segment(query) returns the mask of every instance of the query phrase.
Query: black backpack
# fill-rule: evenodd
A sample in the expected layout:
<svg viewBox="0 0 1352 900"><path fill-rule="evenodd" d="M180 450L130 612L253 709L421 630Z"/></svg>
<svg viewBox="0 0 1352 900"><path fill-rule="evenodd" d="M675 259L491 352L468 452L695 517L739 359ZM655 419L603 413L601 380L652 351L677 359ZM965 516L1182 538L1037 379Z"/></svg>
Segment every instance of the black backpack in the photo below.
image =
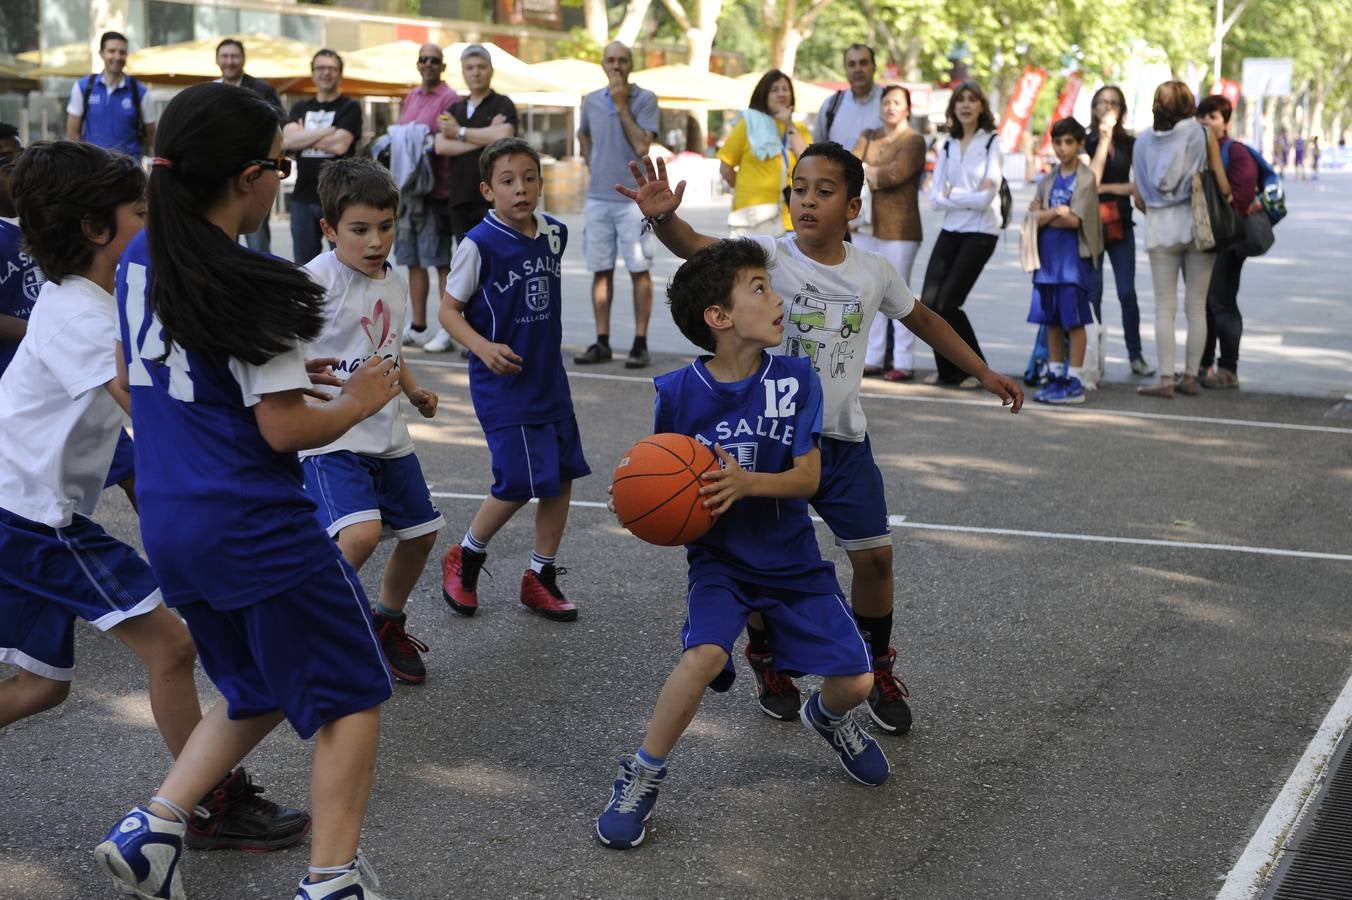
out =
<svg viewBox="0 0 1352 900"><path fill-rule="evenodd" d="M1002 230L1008 227L1011 219L1013 203L1012 194L1006 179L1002 176L998 189L998 193L1000 205L1000 218ZM994 133L988 141L986 147L988 157L994 143L999 135ZM944 143L944 153L947 158L949 151L949 142L953 138L949 137Z"/></svg>
<svg viewBox="0 0 1352 900"><path fill-rule="evenodd" d="M134 77L129 74L125 76L130 90L134 109L136 126L136 136L144 152L150 148L144 148L145 132L145 125L141 113L141 105L142 101L138 83ZM82 137L86 133L88 121L89 101L94 83L101 73L95 73L82 80L82 96L84 113L81 119L81 131Z"/></svg>

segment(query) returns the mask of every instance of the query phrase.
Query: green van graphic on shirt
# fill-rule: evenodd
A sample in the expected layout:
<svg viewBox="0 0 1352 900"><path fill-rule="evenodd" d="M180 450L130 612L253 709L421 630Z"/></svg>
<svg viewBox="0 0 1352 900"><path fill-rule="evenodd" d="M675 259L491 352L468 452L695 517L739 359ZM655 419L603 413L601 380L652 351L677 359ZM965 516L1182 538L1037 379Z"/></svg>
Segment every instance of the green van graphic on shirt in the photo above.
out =
<svg viewBox="0 0 1352 900"><path fill-rule="evenodd" d="M792 299L786 321L797 328L798 335L786 335L786 355L808 357L819 374L827 378L846 377L846 361L854 357L848 339L864 330L862 304L858 295L823 291L810 282L803 285ZM829 341L832 345L827 359L822 358L822 349ZM824 363L827 371L821 371Z"/></svg>

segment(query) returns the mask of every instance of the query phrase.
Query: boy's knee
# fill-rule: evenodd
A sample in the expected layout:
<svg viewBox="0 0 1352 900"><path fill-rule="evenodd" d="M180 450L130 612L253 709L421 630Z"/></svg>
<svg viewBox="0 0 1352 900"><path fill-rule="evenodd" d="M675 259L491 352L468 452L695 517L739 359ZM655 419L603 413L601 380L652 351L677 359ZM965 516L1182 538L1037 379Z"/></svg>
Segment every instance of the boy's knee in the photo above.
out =
<svg viewBox="0 0 1352 900"><path fill-rule="evenodd" d="M365 562L374 551L379 543L382 533L382 526L380 520L373 520L356 523L343 528L338 536L340 546L349 554L349 562L355 566Z"/></svg>
<svg viewBox="0 0 1352 900"><path fill-rule="evenodd" d="M434 531L426 534L400 541L400 545L407 547L412 551L418 552L424 555L429 555L434 547L438 537L438 532Z"/></svg>
<svg viewBox="0 0 1352 900"><path fill-rule="evenodd" d="M700 644L686 650L682 658L683 663L693 668L702 675L707 675L710 680L725 668L730 655L721 647L715 644Z"/></svg>
<svg viewBox="0 0 1352 900"><path fill-rule="evenodd" d="M58 706L66 700L70 692L71 682L47 678L21 670L9 683L13 684L23 699L24 715L32 715Z"/></svg>
<svg viewBox="0 0 1352 900"><path fill-rule="evenodd" d="M189 631L184 627L174 631L164 639L156 654L156 660L151 664L162 670L192 673L197 657L195 644Z"/></svg>
<svg viewBox="0 0 1352 900"><path fill-rule="evenodd" d="M839 676L836 680L836 688L844 702L845 709L836 710L843 713L847 709L852 709L865 701L872 689L874 680L870 672L852 676Z"/></svg>
<svg viewBox="0 0 1352 900"><path fill-rule="evenodd" d="M893 565L893 549L890 543L883 546L853 552L849 554L855 576L875 581L881 581L891 577Z"/></svg>

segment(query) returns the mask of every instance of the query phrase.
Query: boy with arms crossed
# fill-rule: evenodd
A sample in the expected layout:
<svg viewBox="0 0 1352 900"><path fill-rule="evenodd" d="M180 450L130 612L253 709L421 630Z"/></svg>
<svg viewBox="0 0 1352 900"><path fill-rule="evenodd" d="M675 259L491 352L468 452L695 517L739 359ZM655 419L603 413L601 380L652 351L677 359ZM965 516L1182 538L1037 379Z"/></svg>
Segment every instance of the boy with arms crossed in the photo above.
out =
<svg viewBox="0 0 1352 900"><path fill-rule="evenodd" d="M905 685L894 675L895 651L891 646L893 607L892 543L882 476L873 458L859 396L869 323L877 312L902 321L916 335L970 373L1016 413L1024 402L1021 390L1012 380L990 369L943 320L918 303L895 269L880 255L858 249L845 241L849 221L859 214L864 173L861 162L837 143L815 143L801 155L793 174L790 209L795 231L778 238L754 237L767 254L773 287L786 301L786 327L775 354L807 356L821 377L824 397L820 486L810 502L849 555L852 569L851 606L872 654L874 685L867 702L870 717L889 734L904 734L912 724ZM686 184L669 187L664 162L645 160L646 175L631 163L638 189L616 185L617 191L635 201L661 241L677 256L687 259L717 239L698 233L676 214ZM799 708L800 694L795 685L778 671L765 630L754 614L748 624L747 656L755 677L762 711L784 721Z"/></svg>

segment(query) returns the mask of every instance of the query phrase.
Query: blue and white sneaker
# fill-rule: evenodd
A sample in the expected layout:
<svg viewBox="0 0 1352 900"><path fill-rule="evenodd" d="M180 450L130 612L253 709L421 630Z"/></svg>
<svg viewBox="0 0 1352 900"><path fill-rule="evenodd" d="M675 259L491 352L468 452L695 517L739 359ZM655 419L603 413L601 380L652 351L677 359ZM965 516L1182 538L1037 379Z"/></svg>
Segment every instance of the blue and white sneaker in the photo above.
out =
<svg viewBox="0 0 1352 900"><path fill-rule="evenodd" d="M1046 387L1035 394L1033 399L1037 402L1060 405L1071 404L1077 404L1085 402L1085 393L1083 385L1078 378L1071 376L1062 376L1053 381Z"/></svg>
<svg viewBox="0 0 1352 900"><path fill-rule="evenodd" d="M804 724L814 731L830 744L849 775L862 784L877 786L886 781L890 773L890 764L876 741L861 730L849 714L834 723L829 723L820 711L820 690L811 695L800 710L800 717Z"/></svg>
<svg viewBox="0 0 1352 900"><path fill-rule="evenodd" d="M612 797L597 821L596 833L602 843L614 849L627 849L639 846L646 836L646 821L651 817L659 791L659 787L668 774L668 767L656 770L639 765L634 756L621 757L617 778L613 785Z"/></svg>
<svg viewBox="0 0 1352 900"><path fill-rule="evenodd" d="M383 896L375 891L379 886L379 880L374 870L359 851L355 859L347 866L324 869L311 868L311 872L333 873L341 872L334 877L327 880L311 883L308 876L300 881L294 900L384 900Z"/></svg>
<svg viewBox="0 0 1352 900"><path fill-rule="evenodd" d="M182 856L185 825L177 820L161 818L141 807L136 807L127 813L109 832L105 839L94 849L96 860L114 881L115 885L123 895L148 900L184 900L179 863Z"/></svg>

